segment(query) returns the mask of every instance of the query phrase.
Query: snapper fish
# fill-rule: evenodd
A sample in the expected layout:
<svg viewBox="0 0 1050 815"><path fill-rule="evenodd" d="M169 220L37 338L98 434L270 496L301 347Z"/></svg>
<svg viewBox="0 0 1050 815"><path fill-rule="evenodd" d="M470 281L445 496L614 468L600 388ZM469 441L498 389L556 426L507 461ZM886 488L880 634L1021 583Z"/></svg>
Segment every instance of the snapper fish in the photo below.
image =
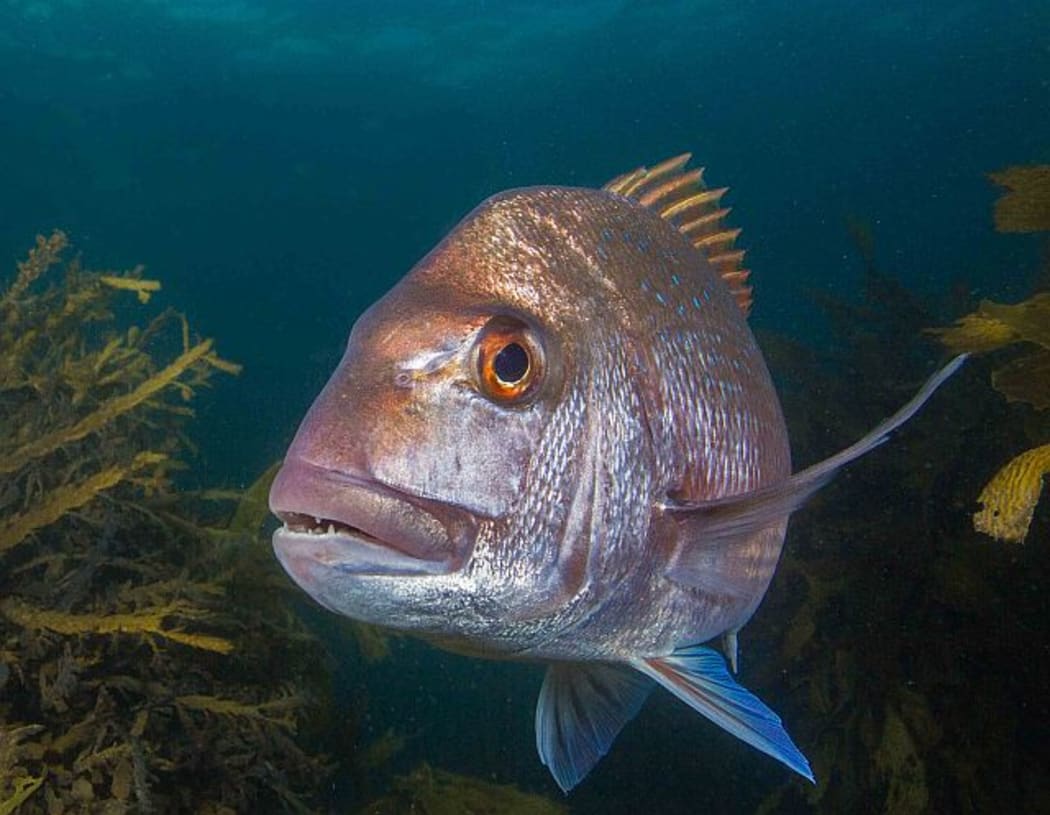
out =
<svg viewBox="0 0 1050 815"><path fill-rule="evenodd" d="M737 634L757 609L775 571L790 515L843 466L887 440L963 362L960 356L932 377L910 402L856 443L821 463L792 474L786 423L764 359L745 318L752 300L734 230L724 226L723 189L707 189L700 170L687 171L688 154L618 177L600 189L542 186L505 191L481 203L353 326L345 355L302 422L270 491L270 509L283 523L272 538L277 558L295 582L325 608L354 619L414 634L459 653L548 663L535 714L536 745L541 759L566 793L592 769L655 686L661 686L714 723L813 782L810 766L773 711L735 681Z"/></svg>

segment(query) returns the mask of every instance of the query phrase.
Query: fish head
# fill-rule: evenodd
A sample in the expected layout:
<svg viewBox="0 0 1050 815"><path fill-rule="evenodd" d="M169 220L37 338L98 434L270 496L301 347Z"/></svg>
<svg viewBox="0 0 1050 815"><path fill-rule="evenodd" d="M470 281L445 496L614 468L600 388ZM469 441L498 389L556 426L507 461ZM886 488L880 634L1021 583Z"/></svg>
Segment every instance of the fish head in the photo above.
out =
<svg viewBox="0 0 1050 815"><path fill-rule="evenodd" d="M595 306L579 271L562 254L555 265L542 239L530 233L542 213L531 194L504 193L480 206L355 323L343 358L301 424L271 491L270 508L284 523L273 539L278 558L300 586L326 607L359 620L441 636L491 638L510 613L518 619L539 615L549 604L564 553L567 495L574 488L573 440L584 434L583 383L603 342L595 334Z"/></svg>

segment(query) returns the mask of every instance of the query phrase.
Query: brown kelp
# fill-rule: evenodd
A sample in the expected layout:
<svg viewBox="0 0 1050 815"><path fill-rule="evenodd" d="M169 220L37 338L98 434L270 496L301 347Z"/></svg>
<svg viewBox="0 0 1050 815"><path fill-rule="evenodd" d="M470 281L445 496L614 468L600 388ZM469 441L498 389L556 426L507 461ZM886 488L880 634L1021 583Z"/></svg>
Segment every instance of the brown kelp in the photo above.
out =
<svg viewBox="0 0 1050 815"><path fill-rule="evenodd" d="M1009 401L1026 403L1038 410L1050 409L1050 292L1041 292L1016 305L1000 304L985 300L980 303L976 311L959 319L954 326L933 331L947 348L957 352L986 353L1017 344L1025 345L1026 353L1015 357L996 367L991 376L992 385Z"/></svg>
<svg viewBox="0 0 1050 815"><path fill-rule="evenodd" d="M318 646L280 601L267 547L260 545L261 513L251 490L244 494L179 493L172 480L192 446L185 432L195 398L219 374L235 374L239 367L218 357L210 340L195 338L184 316L165 310L140 323L139 311L161 287L139 267L125 272L88 272L69 252L66 236L59 231L38 241L0 296L0 813L254 811L279 805L302 812L330 769L325 759L304 749L296 737L316 714L325 676Z"/></svg>
<svg viewBox="0 0 1050 815"><path fill-rule="evenodd" d="M1050 293L1040 293L1017 305L1005 305L983 300L974 313L964 316L954 326L934 331L946 346L954 350L983 353L1022 343L1030 349L993 369L991 383L1008 401L1023 403L1038 411L1050 410ZM974 514L974 528L995 538L1014 542L1023 541L1027 535L1042 488L1043 477L1050 468L1050 445L1043 444L1017 455L998 471L977 496L982 508Z"/></svg>
<svg viewBox="0 0 1050 815"><path fill-rule="evenodd" d="M1033 750L1047 724L1044 710L1025 709L1020 700L1042 697L1050 672L1050 659L1030 634L1043 626L1050 606L1042 587L1050 577L1046 555L1026 562L985 544L967 523L966 510L977 493L987 463L1025 435L1019 423L1008 418L1017 408L986 387L979 360L887 447L847 472L793 521L782 571L743 644L748 651L778 655L751 669L766 670L766 692L795 724L798 741L810 755L818 782L813 788L787 784L767 797L762 812L926 812L1039 811L1050 808L1050 789ZM858 302L820 298L834 335L833 352L802 348L774 337L763 340L779 378L800 465L851 437L937 361L939 348L924 339L923 328L937 322L938 305L918 299L879 266L870 230L854 224L865 268L865 284Z"/></svg>
<svg viewBox="0 0 1050 815"><path fill-rule="evenodd" d="M462 815L467 812L473 815L567 815L569 808L539 796L523 792L510 785L500 785L447 772L424 763L408 775L394 779L391 793L359 809L359 815L410 815L415 812L430 815Z"/></svg>
<svg viewBox="0 0 1050 815"><path fill-rule="evenodd" d="M1039 411L1050 410L1050 292L1040 292L1021 303L1012 306L982 300L976 311L959 319L954 326L933 331L945 346L955 351L990 353L1009 346L1020 345L1026 350L998 365L991 374L991 385L1009 401L1024 403ZM1042 444L1015 456L992 477L977 498L982 507L973 517L975 529L998 539L1015 542L1023 541L1027 535L1042 488L1043 477L1050 469L1050 444ZM1006 232L1050 232L1050 166L1013 167L990 175L993 181L1011 190L997 201L995 209L996 229Z"/></svg>
<svg viewBox="0 0 1050 815"><path fill-rule="evenodd" d="M982 507L974 516L974 525L977 530L996 538L1011 541L1023 541L1028 533L1042 489L1043 478L1050 469L1050 444L1031 449L1010 460L985 486L977 498Z"/></svg>
<svg viewBox="0 0 1050 815"><path fill-rule="evenodd" d="M994 214L996 229L1001 232L1025 232L1050 231L1050 165L1013 166L990 174L988 178L1008 191L996 202Z"/></svg>

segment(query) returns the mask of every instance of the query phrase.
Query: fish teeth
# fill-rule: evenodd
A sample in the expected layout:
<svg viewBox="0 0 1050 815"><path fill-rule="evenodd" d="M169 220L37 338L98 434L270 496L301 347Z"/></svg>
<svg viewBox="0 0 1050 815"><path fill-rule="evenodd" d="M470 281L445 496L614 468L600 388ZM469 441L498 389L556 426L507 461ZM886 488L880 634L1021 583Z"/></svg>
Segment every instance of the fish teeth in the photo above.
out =
<svg viewBox="0 0 1050 815"><path fill-rule="evenodd" d="M329 524L327 530L327 534L332 535L334 535L336 530L335 529L334 524L330 523Z"/></svg>

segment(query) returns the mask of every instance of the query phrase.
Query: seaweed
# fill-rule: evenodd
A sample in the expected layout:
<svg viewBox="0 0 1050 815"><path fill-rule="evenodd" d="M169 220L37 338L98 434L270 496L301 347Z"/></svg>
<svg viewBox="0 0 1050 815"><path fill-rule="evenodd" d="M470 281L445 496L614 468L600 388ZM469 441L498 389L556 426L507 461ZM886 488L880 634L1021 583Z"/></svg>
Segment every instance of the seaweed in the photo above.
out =
<svg viewBox="0 0 1050 815"><path fill-rule="evenodd" d="M1010 402L1026 404L1038 412L1050 410L1050 292L1041 292L1014 306L982 301L976 311L961 318L952 327L930 330L946 347L959 352L989 353L1018 344L1025 346L1025 351L1000 363L990 374L991 385ZM997 539L1020 543L1026 538L1041 491L1043 475L1050 469L1050 446L1044 445L1033 448L1014 457L993 476L980 493L978 501L983 507L973 515L974 528Z"/></svg>
<svg viewBox="0 0 1050 815"><path fill-rule="evenodd" d="M38 239L0 299L0 689L0 812L229 812L279 808L309 812L333 766L311 743L330 697L325 657L318 642L284 603L283 586L262 535L264 485L242 491L181 492L176 481L194 451L187 430L195 399L221 375L237 374L240 367L218 356L211 340L195 338L185 317L169 309L135 322L162 284L144 277L142 266L124 272L84 270L61 231Z"/></svg>
<svg viewBox="0 0 1050 815"><path fill-rule="evenodd" d="M996 229L1001 232L1025 232L1050 231L1050 165L1013 166L990 174L989 178L996 184L1009 190L996 203L994 213Z"/></svg>
<svg viewBox="0 0 1050 815"><path fill-rule="evenodd" d="M999 470L985 486L977 498L982 507L974 516L974 525L977 530L996 538L1009 541L1023 541L1028 533L1042 489L1043 478L1050 469L1050 443L1029 450L1015 457Z"/></svg>
<svg viewBox="0 0 1050 815"><path fill-rule="evenodd" d="M976 311L959 319L954 326L942 329L929 329L946 347L956 352L987 353L1020 343L1028 347L1023 355L1011 359L997 368L992 375L992 384L1008 401L1028 403L1038 410L1050 409L1050 292L1040 292L1019 304L1011 305L982 301Z"/></svg>
<svg viewBox="0 0 1050 815"><path fill-rule="evenodd" d="M567 815L568 809L563 805L533 794L523 792L511 785L501 785L448 772L423 763L408 775L396 778L390 793L358 810L359 815L408 815L412 813L424 813L428 815L533 815Z"/></svg>
<svg viewBox="0 0 1050 815"><path fill-rule="evenodd" d="M929 330L947 347L955 351L985 354L1020 344L1024 352L1010 357L996 367L991 376L992 386L1010 402L1024 403L1039 411L1050 411L1050 292L1038 292L1019 304L1011 305L982 301L976 311L961 318L952 327ZM1042 489L1043 476L1050 468L1050 445L1043 444L1016 455L989 480L977 498L982 507L972 516L975 529L999 540L1022 543L1027 536ZM1012 190L995 204L995 224L1000 232L1050 232L1050 166L1036 166L1012 167L989 176L993 181ZM1046 273L1050 273L1049 254L1044 257Z"/></svg>
<svg viewBox="0 0 1050 815"><path fill-rule="evenodd" d="M1047 560L1023 561L983 544L964 514L983 481L986 463L1029 435L1017 413L1034 411L1032 406L1008 402L987 386L986 361L966 367L890 445L848 469L794 518L776 580L745 636L747 652L777 655L749 667L754 682L793 726L793 736L811 759L818 782L813 788L788 782L768 793L760 812L927 812L1042 811L1050 807L1050 787L1029 744L1036 744L1046 725L1044 712L1025 707L1018 700L1039 697L1050 673L1050 659L1031 639L1050 611L1047 595L1039 589L1049 578ZM919 300L877 263L875 238L864 224L850 225L866 274L859 299L846 303L822 294L818 300L830 319L834 350L808 348L775 336L762 338L780 385L796 456L802 466L846 444L894 409L944 351L925 330L950 303ZM1008 333L997 327L976 332L982 341Z"/></svg>

